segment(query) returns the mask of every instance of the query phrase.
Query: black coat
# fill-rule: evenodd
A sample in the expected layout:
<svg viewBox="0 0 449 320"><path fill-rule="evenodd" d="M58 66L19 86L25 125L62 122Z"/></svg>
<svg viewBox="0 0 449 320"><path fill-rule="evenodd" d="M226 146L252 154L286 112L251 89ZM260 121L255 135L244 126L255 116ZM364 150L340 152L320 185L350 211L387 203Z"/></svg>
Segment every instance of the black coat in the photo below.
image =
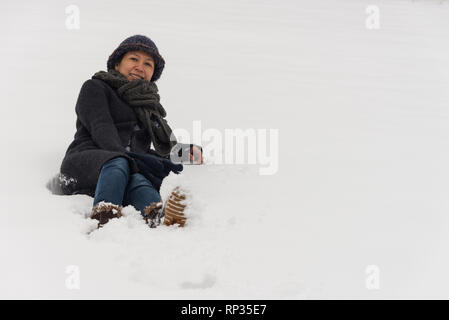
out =
<svg viewBox="0 0 449 320"><path fill-rule="evenodd" d="M139 172L138 164L134 158L127 154L126 147L131 140L131 151L138 154L152 153L150 149L151 139L145 128L134 132L134 128L138 121L133 109L125 102L121 100L113 89L103 81L96 79L89 79L82 85L75 109L77 115L75 139L68 147L60 168L60 175L64 182L61 186L62 194L87 194L93 197L100 171L104 163L113 158L121 156L127 158L129 162L131 174Z"/></svg>

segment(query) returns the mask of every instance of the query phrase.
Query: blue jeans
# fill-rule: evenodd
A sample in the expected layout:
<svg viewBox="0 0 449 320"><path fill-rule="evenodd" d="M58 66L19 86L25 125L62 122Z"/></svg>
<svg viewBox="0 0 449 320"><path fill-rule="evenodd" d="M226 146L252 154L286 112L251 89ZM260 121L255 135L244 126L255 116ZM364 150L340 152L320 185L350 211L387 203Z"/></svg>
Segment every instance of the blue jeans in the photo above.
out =
<svg viewBox="0 0 449 320"><path fill-rule="evenodd" d="M161 202L161 197L157 190L152 186L151 182L139 173L130 174L130 170L128 160L123 157L117 157L106 162L101 169L95 192L94 201L93 206L102 201L124 206L131 205L143 214L144 208L149 205L155 202Z"/></svg>

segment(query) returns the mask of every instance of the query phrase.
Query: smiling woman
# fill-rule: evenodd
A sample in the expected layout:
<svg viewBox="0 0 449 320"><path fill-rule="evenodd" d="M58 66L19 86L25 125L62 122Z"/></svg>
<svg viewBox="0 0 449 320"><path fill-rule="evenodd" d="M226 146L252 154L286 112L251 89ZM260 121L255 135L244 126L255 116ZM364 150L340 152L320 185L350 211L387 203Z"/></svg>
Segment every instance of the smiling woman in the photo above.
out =
<svg viewBox="0 0 449 320"><path fill-rule="evenodd" d="M150 81L153 75L154 71L154 67L155 63L153 58L145 52L141 51L132 51L125 54L122 59L119 63L115 65L115 70L119 72L126 77L129 81L136 80L142 80Z"/></svg>
<svg viewBox="0 0 449 320"><path fill-rule="evenodd" d="M75 108L77 118L75 139L68 147L60 169L60 183L62 194L87 194L94 197L91 218L99 220L98 227L103 226L109 219L121 217L121 207L129 205L140 211L150 227L157 225L163 213L159 191L163 179L171 172L179 173L183 168L179 162L173 163L170 159L188 158L198 154L198 146L178 144L166 120L166 111L160 103L160 99L155 81L159 79L164 68L165 62L153 41L143 35L136 35L126 39L116 48L107 61L107 72L99 71L83 84ZM201 152L198 164L202 163Z"/></svg>

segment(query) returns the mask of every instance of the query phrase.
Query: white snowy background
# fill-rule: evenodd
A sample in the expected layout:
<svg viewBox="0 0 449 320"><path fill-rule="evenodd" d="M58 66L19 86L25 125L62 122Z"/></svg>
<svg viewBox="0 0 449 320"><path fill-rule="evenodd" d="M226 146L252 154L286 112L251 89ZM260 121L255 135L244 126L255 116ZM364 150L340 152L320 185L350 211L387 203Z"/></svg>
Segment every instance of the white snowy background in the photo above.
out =
<svg viewBox="0 0 449 320"><path fill-rule="evenodd" d="M343 298L369 299L449 298L449 216L449 1L439 0L355 0L277 1L272 0L214 1L146 1L6 1L0 2L1 120L0 298L61 299L101 298L194 299L314 299ZM192 122L200 119L203 129L279 129L279 170L275 175L259 176L260 165L222 165L186 166L182 175L168 177L161 188L164 198L174 185L182 184L190 190L189 222L185 228L165 227L150 230L132 207L124 208L126 217L111 222L99 231L88 217L93 199L87 196L56 196L44 187L57 171L75 132L75 103L82 83L106 65L107 58L123 39L134 34L145 34L155 41L167 63L158 85L171 127L192 130ZM79 7L80 29L70 30L66 25L68 5ZM379 29L366 28L368 5L379 7Z"/></svg>

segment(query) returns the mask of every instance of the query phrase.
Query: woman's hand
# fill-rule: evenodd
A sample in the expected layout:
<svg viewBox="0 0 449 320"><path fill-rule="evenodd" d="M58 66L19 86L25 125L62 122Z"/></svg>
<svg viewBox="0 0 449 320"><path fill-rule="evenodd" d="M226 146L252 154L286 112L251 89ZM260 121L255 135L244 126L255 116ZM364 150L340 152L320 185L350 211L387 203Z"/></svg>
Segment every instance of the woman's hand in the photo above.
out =
<svg viewBox="0 0 449 320"><path fill-rule="evenodd" d="M203 160L202 153L201 149L198 146L194 145L193 145L191 149L190 156L190 160L192 164L203 164Z"/></svg>

